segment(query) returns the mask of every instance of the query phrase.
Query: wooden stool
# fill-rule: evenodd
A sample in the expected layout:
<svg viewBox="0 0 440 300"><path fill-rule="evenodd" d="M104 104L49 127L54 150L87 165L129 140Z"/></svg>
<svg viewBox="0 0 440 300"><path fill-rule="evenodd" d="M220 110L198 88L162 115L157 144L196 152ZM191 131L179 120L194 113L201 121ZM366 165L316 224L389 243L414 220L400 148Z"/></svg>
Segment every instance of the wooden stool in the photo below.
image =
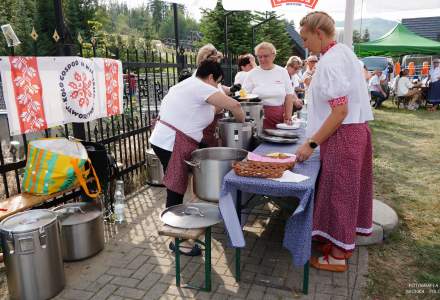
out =
<svg viewBox="0 0 440 300"><path fill-rule="evenodd" d="M175 237L175 260L176 282L176 286L179 287L181 286L180 273L180 255L179 246L182 241L190 239L203 246L204 246L205 258L205 287L198 287L187 284L182 287L188 288L192 288L209 292L211 291L212 284L211 279L211 227L195 229L185 229L169 226L164 224L158 232L159 235L166 236ZM205 234L205 241L203 242L198 239L202 234Z"/></svg>

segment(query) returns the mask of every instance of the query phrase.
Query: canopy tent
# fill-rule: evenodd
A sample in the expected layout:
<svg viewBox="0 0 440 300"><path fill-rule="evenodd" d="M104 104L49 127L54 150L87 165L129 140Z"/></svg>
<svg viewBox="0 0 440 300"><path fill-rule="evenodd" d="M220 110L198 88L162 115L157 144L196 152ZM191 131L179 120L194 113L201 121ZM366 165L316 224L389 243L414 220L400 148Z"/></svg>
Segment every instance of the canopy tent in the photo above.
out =
<svg viewBox="0 0 440 300"><path fill-rule="evenodd" d="M377 40L368 42L355 44L355 51L357 55L362 57L369 56L400 56L408 54L440 54L440 43L417 35L400 23L389 32Z"/></svg>

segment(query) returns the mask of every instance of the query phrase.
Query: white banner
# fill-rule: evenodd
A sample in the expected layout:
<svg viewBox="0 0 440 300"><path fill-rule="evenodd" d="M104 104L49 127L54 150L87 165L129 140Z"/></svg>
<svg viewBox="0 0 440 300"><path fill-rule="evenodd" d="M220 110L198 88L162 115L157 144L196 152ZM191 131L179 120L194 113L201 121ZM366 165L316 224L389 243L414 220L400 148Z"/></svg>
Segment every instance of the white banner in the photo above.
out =
<svg viewBox="0 0 440 300"><path fill-rule="evenodd" d="M8 114L9 126L11 135L40 131L51 127L73 122L87 122L98 118L120 114L123 110L123 84L122 63L117 60L98 58L89 59L78 57L15 57L0 57L0 72L2 78L3 94Z"/></svg>

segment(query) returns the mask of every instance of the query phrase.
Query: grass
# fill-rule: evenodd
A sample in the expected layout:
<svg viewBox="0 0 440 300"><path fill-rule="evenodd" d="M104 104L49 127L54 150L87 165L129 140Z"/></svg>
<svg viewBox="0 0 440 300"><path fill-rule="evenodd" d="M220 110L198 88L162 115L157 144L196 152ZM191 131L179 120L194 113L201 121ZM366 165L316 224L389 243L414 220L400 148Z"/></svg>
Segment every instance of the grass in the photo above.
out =
<svg viewBox="0 0 440 300"><path fill-rule="evenodd" d="M373 133L374 155L374 178L375 198L380 199L395 209L399 217L399 226L383 244L369 247L369 270L367 291L367 296L372 299L440 299L440 115L440 111L428 112L423 109L416 111L398 110L388 102L383 109L375 110L375 120L370 123ZM413 288L413 284L437 284L436 293L430 292L429 288L421 288L424 293L416 295L407 292Z"/></svg>

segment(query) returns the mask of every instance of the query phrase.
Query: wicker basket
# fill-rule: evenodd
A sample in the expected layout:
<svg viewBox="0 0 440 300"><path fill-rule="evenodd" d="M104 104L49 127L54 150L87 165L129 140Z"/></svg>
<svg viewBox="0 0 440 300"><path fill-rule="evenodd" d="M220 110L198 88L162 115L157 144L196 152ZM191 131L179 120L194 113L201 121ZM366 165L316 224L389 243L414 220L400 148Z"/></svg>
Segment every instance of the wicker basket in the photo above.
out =
<svg viewBox="0 0 440 300"><path fill-rule="evenodd" d="M278 178L282 177L284 171L292 168L295 163L274 163L262 162L245 160L243 161L234 163L233 168L235 172L238 176L252 177L269 178Z"/></svg>

